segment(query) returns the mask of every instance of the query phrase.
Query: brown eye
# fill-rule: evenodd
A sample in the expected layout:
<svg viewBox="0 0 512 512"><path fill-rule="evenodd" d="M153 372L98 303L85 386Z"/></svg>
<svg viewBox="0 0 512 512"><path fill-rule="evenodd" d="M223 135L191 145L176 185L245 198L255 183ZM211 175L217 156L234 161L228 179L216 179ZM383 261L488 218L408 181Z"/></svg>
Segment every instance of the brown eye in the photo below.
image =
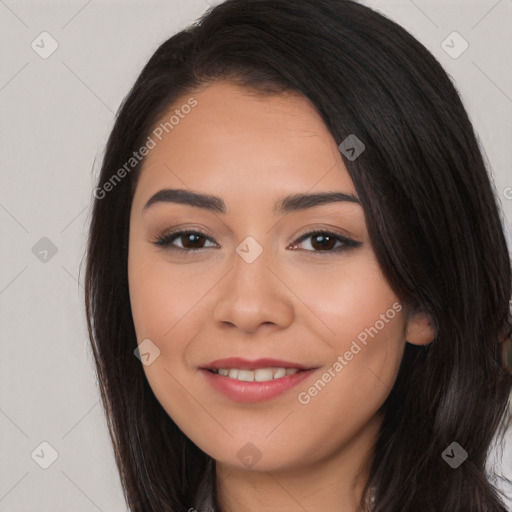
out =
<svg viewBox="0 0 512 512"><path fill-rule="evenodd" d="M213 241L203 233L192 231L179 231L181 232L176 232L165 235L153 242L155 245L168 248L180 252L187 252L205 248L204 243L207 241ZM176 241L180 242L182 244L177 246Z"/></svg>
<svg viewBox="0 0 512 512"><path fill-rule="evenodd" d="M202 245L206 239L205 237L199 234L195 233L186 233L178 236L181 241L184 248L189 249L197 249L202 247Z"/></svg>
<svg viewBox="0 0 512 512"><path fill-rule="evenodd" d="M305 248L310 252L315 252L334 253L354 247L358 247L363 244L340 234L329 232L317 231L315 232L307 233L301 237L294 243L292 247L295 248L300 244L309 239L311 241L305 245L312 248Z"/></svg>
<svg viewBox="0 0 512 512"><path fill-rule="evenodd" d="M313 242L311 244L313 248L320 250L328 250L333 249L336 244L336 238L329 235L321 234L316 234L311 237Z"/></svg>

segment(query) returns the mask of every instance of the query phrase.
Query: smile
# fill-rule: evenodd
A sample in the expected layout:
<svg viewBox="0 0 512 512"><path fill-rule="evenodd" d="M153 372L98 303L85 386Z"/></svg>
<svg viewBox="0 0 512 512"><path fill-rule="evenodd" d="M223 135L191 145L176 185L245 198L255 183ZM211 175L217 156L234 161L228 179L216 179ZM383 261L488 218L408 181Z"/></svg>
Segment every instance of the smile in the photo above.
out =
<svg viewBox="0 0 512 512"><path fill-rule="evenodd" d="M227 368L211 369L212 372L222 376L241 381L250 382L256 381L257 382L265 382L282 378L289 375L293 375L301 370L294 368L285 368L281 367L275 368L270 367L268 368L260 368L252 370L233 368L229 369Z"/></svg>

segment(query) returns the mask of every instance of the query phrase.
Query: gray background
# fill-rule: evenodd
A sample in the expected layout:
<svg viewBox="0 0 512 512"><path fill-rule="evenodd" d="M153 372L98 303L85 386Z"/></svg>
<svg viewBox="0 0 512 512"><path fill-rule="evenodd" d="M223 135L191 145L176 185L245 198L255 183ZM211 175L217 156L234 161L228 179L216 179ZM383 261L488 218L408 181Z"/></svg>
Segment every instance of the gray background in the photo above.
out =
<svg viewBox="0 0 512 512"><path fill-rule="evenodd" d="M87 338L83 302L83 273L78 273L85 248L88 217L98 165L116 111L144 64L161 42L203 13L209 6L208 0L175 0L135 2L89 0L44 2L38 1L0 0L0 117L2 187L0 191L0 233L3 246L0 274L1 347L0 372L1 387L0 406L0 512L121 511L126 510L99 400ZM421 0L365 1L409 30L436 56L455 81L484 146L510 232L512 224L512 119L512 30L512 0L444 1ZM503 472L512 476L512 441L508 441ZM59 46L51 55L40 55L51 50L52 39L41 32L47 31ZM456 30L470 46L459 56L465 41L451 34ZM52 448L59 456L46 470L39 466L52 462Z"/></svg>

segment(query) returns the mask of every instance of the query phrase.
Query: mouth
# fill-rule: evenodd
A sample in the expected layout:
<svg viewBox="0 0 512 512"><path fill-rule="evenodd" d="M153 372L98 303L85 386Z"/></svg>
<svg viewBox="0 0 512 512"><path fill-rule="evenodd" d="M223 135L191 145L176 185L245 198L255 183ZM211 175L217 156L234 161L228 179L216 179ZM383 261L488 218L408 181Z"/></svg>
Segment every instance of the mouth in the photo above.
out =
<svg viewBox="0 0 512 512"><path fill-rule="evenodd" d="M236 368L230 368L208 369L212 373L232 379L247 382L264 382L271 381L275 379L279 379L289 375L293 375L301 371L306 371L295 368L273 367L268 367L266 368L258 368L253 370Z"/></svg>
<svg viewBox="0 0 512 512"><path fill-rule="evenodd" d="M229 358L214 361L201 369L211 387L230 399L237 402L260 402L277 396L294 387L312 374L319 367L309 367L298 363L267 358L250 361L239 358Z"/></svg>
<svg viewBox="0 0 512 512"><path fill-rule="evenodd" d="M295 374L312 368L302 364L290 361L268 358L260 358L252 361L237 357L230 357L216 360L208 364L204 369L216 374L226 377L243 381L250 382L254 381L259 382L265 382Z"/></svg>

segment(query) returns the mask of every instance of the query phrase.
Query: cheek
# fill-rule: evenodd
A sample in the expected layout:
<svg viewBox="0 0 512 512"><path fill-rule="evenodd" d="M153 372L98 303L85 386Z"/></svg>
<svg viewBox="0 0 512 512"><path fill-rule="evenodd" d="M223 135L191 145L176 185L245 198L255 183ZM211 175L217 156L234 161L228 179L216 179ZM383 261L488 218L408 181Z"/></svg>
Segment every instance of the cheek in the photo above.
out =
<svg viewBox="0 0 512 512"><path fill-rule="evenodd" d="M402 357L405 345L404 330L405 320L402 305L380 271L372 255L359 259L347 269L319 279L306 274L300 285L317 319L321 320L321 339L329 348L331 355L314 385L300 390L299 401L313 417L342 421L346 428L350 424L354 427L375 413L391 391ZM343 414L339 416L329 416L332 405Z"/></svg>
<svg viewBox="0 0 512 512"><path fill-rule="evenodd" d="M130 254L128 269L131 309L138 339L151 338L158 344L173 337L173 343L181 341L172 336L197 315L196 311L201 309L198 303L212 286L213 280L208 278L208 272L198 272L194 270L192 265L184 265L179 267L168 262L163 255L153 255L147 250L145 254L139 253L135 247Z"/></svg>
<svg viewBox="0 0 512 512"><path fill-rule="evenodd" d="M212 286L197 277L197 271L193 274L170 264L161 256L156 257L148 251L138 254L136 246L130 254L128 274L132 315L138 343L148 338L159 348L159 354L152 364L143 367L147 379L156 397L170 416L174 419L181 428L190 429L188 415L183 418L180 414L190 410L190 398L183 391L183 383L187 382L188 372L186 361L187 346L193 334L195 322L200 321L204 313L198 303L199 299ZM194 284L205 288L202 292ZM197 283L192 282L195 276Z"/></svg>
<svg viewBox="0 0 512 512"><path fill-rule="evenodd" d="M298 391L295 419L302 430L313 429L319 430L319 438L331 440L323 442L325 453L361 432L376 414L390 393L397 375L405 344L402 336L403 324L403 313L394 311L389 315L395 318L375 326L376 320L366 316L358 321L360 326L354 327L354 318L344 318L347 322L344 327L341 318L338 327L344 330L344 335L337 338L331 359L320 371L316 379ZM354 336L345 335L348 331L347 324Z"/></svg>
<svg viewBox="0 0 512 512"><path fill-rule="evenodd" d="M153 265L147 260L137 257L136 254L131 254L129 261L129 285L131 309L136 333L139 342L144 338L149 338L153 340L158 340L170 327L171 318L166 319L165 310L173 311L173 304L168 303L169 299L172 299L172 294L166 292L165 280L158 276L157 271Z"/></svg>
<svg viewBox="0 0 512 512"><path fill-rule="evenodd" d="M288 272L286 279L289 285L310 310L309 318L317 321L317 332L333 349L340 350L351 340L359 336L363 342L366 330L376 325L378 332L392 323L399 331L403 320L399 314L402 308L397 297L385 279L372 252L368 249L355 254L328 269L310 266L296 269L292 272ZM398 322L394 321L395 317L399 317ZM311 328L316 324L311 323ZM391 331L387 327L386 332Z"/></svg>

